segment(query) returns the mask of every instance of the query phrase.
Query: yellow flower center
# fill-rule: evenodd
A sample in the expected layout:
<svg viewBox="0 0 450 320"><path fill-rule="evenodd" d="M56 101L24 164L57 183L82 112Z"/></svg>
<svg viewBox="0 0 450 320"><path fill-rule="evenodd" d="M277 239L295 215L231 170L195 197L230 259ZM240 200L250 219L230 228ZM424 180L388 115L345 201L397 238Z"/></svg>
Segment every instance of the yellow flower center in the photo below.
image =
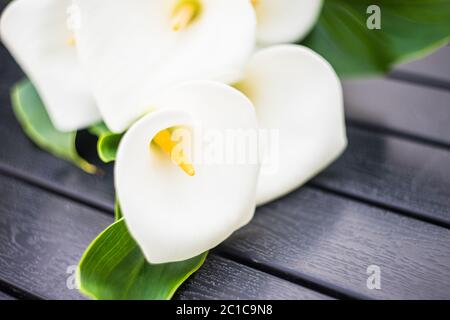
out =
<svg viewBox="0 0 450 320"><path fill-rule="evenodd" d="M172 132L168 129L164 129L155 136L152 141L154 143L159 147L167 154L171 157L171 158L184 172L190 176L195 176L195 170L192 164L188 160L185 153L182 149L174 150L177 144L172 138Z"/></svg>
<svg viewBox="0 0 450 320"><path fill-rule="evenodd" d="M197 0L180 0L173 10L171 21L171 26L174 31L179 31L184 29L190 24L198 17L201 12L201 3Z"/></svg>
<svg viewBox="0 0 450 320"><path fill-rule="evenodd" d="M67 44L72 47L74 47L76 44L76 40L74 36L72 35L70 36L69 36L67 40Z"/></svg>

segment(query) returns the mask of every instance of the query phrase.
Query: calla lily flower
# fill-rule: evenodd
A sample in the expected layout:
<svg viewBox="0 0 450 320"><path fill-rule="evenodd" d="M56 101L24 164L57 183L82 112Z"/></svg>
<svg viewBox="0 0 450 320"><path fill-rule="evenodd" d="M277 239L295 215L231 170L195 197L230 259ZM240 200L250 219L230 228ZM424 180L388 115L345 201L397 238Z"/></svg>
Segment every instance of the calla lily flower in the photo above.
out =
<svg viewBox="0 0 450 320"><path fill-rule="evenodd" d="M89 77L101 113L107 126L114 132L122 132L139 117L147 112L154 96L163 89L186 81L197 80L214 80L226 83L233 83L239 79L241 70L254 50L256 27L256 19L254 9L249 1L237 0L130 0L122 1L100 0L74 0L80 11L80 27L75 31L78 52L83 65Z"/></svg>
<svg viewBox="0 0 450 320"><path fill-rule="evenodd" d="M208 161L190 162L184 154L175 152L170 129L184 127L192 131L192 138L204 136L204 132L209 130L221 136L227 135L231 130L257 131L257 121L254 109L251 103L242 93L231 87L215 82L199 82L195 81L168 89L153 100L153 110L130 127L122 139L118 149L115 167L115 180L116 190L123 214L130 233L136 241L149 262L155 264L185 260L200 254L218 245L235 231L249 222L254 214L256 186L260 168L258 162L212 163ZM174 165L166 153L174 153L179 155L171 158L179 165ZM256 139L255 144L257 149L258 143Z"/></svg>
<svg viewBox="0 0 450 320"><path fill-rule="evenodd" d="M243 80L237 85L250 99L254 104L260 128L264 128L279 131L277 146L270 145L270 139L261 140L261 153L276 153L276 170L264 170L264 166L270 166L274 164L263 164L258 184L257 203L263 204L280 197L296 189L322 170L338 157L346 147L347 142L344 115L342 88L338 77L328 62L316 53L305 47L293 45L280 45L260 50L252 57L246 68Z"/></svg>
<svg viewBox="0 0 450 320"><path fill-rule="evenodd" d="M73 36L67 24L67 10L71 3L71 0L15 0L9 4L2 15L0 23L0 35L3 42L34 84L44 103L54 126L61 131L73 131L90 125L100 120L100 115L97 109L92 95L83 75L77 59L77 54L73 41Z"/></svg>
<svg viewBox="0 0 450 320"><path fill-rule="evenodd" d="M318 19L322 6L322 0L250 0L254 6L257 17L257 40L259 44L263 46L284 43L289 43L301 40L312 28Z"/></svg>

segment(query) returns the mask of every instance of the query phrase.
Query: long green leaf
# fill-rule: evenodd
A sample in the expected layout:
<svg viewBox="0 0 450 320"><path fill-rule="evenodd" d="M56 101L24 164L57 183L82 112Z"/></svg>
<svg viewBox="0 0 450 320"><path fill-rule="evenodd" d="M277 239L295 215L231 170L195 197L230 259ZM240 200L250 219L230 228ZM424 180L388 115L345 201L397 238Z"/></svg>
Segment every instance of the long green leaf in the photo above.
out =
<svg viewBox="0 0 450 320"><path fill-rule="evenodd" d="M14 86L12 93L12 103L14 112L25 133L35 143L41 148L54 155L73 163L88 173L98 173L97 168L79 156L77 152L75 144L76 136L76 132L61 132L55 129L37 92L29 80L24 80Z"/></svg>
<svg viewBox="0 0 450 320"><path fill-rule="evenodd" d="M323 10L317 25L309 36L305 39L304 44L323 55L334 67L340 76L352 76L374 74L387 72L393 64L422 57L450 41L450 0L325 0ZM368 7L373 4L379 5L381 12L381 30L369 30L366 23L369 16L366 12Z"/></svg>
<svg viewBox="0 0 450 320"><path fill-rule="evenodd" d="M154 265L148 263L142 254L140 249L129 233L125 224L124 219L120 219L109 227L94 240L81 259L77 274L77 280L81 292L94 299L118 300L158 300L171 299L173 295L180 285L199 269L206 259L207 253L198 256L188 260L180 262Z"/></svg>

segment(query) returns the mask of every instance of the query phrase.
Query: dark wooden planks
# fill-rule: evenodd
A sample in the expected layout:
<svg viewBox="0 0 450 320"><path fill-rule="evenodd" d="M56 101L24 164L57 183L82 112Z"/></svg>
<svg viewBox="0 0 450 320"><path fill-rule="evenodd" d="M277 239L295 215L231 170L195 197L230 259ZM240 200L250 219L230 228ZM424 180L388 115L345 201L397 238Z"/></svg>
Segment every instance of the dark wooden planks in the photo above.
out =
<svg viewBox="0 0 450 320"><path fill-rule="evenodd" d="M305 187L284 198L261 208L252 223L238 232L220 248L226 253L251 265L284 274L288 277L310 281L343 293L352 297L386 299L450 299L450 230L416 220L310 188ZM369 290L366 286L367 275L366 270L369 265L378 265L381 269L381 290Z"/></svg>
<svg viewBox="0 0 450 320"><path fill-rule="evenodd" d="M302 210L302 208L301 203L304 203L304 201L301 201L301 202L298 206L296 205L292 205L292 211L294 212L297 210ZM284 228L287 226L292 226L292 223L287 223L284 225L278 226L278 228ZM352 252L351 247L350 245L347 249L349 251L346 253L350 253ZM272 222L270 222L265 225L269 226L273 225ZM52 206L50 203L49 207L52 208L54 208L55 207L54 203ZM419 235L423 230L416 230ZM319 201L320 201L321 197L319 195L316 200ZM296 248L292 248L289 247L284 249L291 250ZM315 227L314 226L314 225L308 227L308 229ZM378 254L382 255L383 253L381 250ZM345 278L344 278L340 280L345 282ZM270 244L266 241L264 241L265 244ZM332 205L330 206L326 206L326 208L329 207L333 207ZM258 243L258 241L256 238L255 243ZM310 203L310 205L314 205L314 203ZM260 215L262 214L258 214L258 217L262 216ZM262 233L261 231L261 235L264 235L263 231ZM79 250L81 250L80 253L84 248L84 247ZM263 208L262 211L267 210ZM46 203L49 201L43 201ZM345 288L346 291L349 288ZM377 254L374 254L374 258L376 255ZM62 203L65 203L63 200ZM442 230L440 229L438 228L438 230ZM331 284L332 285L333 285L332 281ZM3 204L2 207L4 207ZM95 234L92 235L95 236ZM289 235L286 236L289 237ZM361 237L361 235L358 236ZM341 275L340 275L341 277L343 276ZM56 208L58 207L57 205ZM299 209L294 209L297 208ZM316 279L319 280L321 279ZM334 278L333 281L335 280Z"/></svg>
<svg viewBox="0 0 450 320"><path fill-rule="evenodd" d="M426 82L428 79L432 81L437 80L447 84L450 89L450 46L447 45L443 47L436 52L425 58L408 63L400 65L394 69L394 75L396 71L407 73L413 77L417 75L424 78L421 78Z"/></svg>
<svg viewBox="0 0 450 320"><path fill-rule="evenodd" d="M437 164L446 163L449 156L447 151L421 145L393 138L382 139L359 130L350 130L350 149L346 155L317 179L320 184L346 192L382 202L385 201L394 206L400 206L405 209L418 211L422 214L436 216L440 219L448 221L448 180L444 166ZM193 298L195 294L202 298L205 294L200 291L200 293L189 293ZM352 254L351 246L349 245L345 254ZM334 278L326 284L333 286ZM314 281L321 281L321 277L317 276ZM344 272L341 281L346 281ZM380 248L378 253L382 256L383 252ZM222 289L215 288L219 294ZM291 208L295 213L295 204ZM418 235L424 231L417 230ZM282 224L278 228L285 228ZM84 248L80 248L80 255ZM319 196L316 201L321 201ZM409 160L409 164L404 161ZM329 267L332 262L328 262Z"/></svg>
<svg viewBox="0 0 450 320"><path fill-rule="evenodd" d="M73 273L80 257L91 240L113 220L112 216L105 215L95 210L44 191L34 188L19 181L0 175L0 248L0 280L35 296L50 299L84 299L76 289L67 286L67 282L73 286ZM180 298L231 299L256 297L271 299L324 299L328 297L308 289L211 254L206 264L179 294Z"/></svg>
<svg viewBox="0 0 450 320"><path fill-rule="evenodd" d="M348 81L344 82L347 114L349 118L360 122L426 139L449 146L450 138L450 128L448 124L450 119L450 46L446 45L426 58L397 66L390 74L388 79L362 80Z"/></svg>
<svg viewBox="0 0 450 320"><path fill-rule="evenodd" d="M421 86L414 84L388 79L344 81L344 89L347 117L351 120L417 137L448 146L450 146L450 91Z"/></svg>
<svg viewBox="0 0 450 320"><path fill-rule="evenodd" d="M296 286L289 282L231 261L214 255L212 255L207 260L201 271L194 275L184 286L175 297L177 299L189 300L210 299L239 299L244 300L248 299L263 300L304 300L331 299L326 296L300 286Z"/></svg>
<svg viewBox="0 0 450 320"><path fill-rule="evenodd" d="M386 135L376 135L366 131L357 129L349 129L349 147L342 157L316 178L314 180L314 184L385 206L409 212L417 216L434 221L450 227L450 152L444 149L400 139Z"/></svg>
<svg viewBox="0 0 450 320"><path fill-rule="evenodd" d="M70 290L66 284L72 272L83 252L93 238L111 222L112 218L80 205L30 187L13 179L0 176L0 278L5 282L38 297L58 299L79 299L83 297L75 290Z"/></svg>
<svg viewBox="0 0 450 320"><path fill-rule="evenodd" d="M12 300L16 300L15 298L5 293L1 292L0 293L0 301Z"/></svg>

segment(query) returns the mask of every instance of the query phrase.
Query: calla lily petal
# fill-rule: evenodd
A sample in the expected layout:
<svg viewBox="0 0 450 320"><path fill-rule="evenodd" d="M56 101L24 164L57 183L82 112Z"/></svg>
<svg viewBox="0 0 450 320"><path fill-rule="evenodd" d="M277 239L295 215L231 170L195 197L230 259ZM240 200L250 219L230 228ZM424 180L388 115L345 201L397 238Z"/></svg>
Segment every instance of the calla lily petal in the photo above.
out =
<svg viewBox="0 0 450 320"><path fill-rule="evenodd" d="M257 40L260 45L266 45L295 42L301 40L311 29L317 20L322 7L322 0L256 0L254 5L256 11L258 24L257 31Z"/></svg>
<svg viewBox="0 0 450 320"><path fill-rule="evenodd" d="M244 80L237 85L252 101L255 106L260 127L279 131L278 143L272 143L269 139L261 140L262 154L272 154L270 164L263 160L257 195L257 204L263 204L286 194L300 186L319 172L336 159L345 148L347 144L343 105L343 96L340 81L331 66L320 56L308 48L294 45L280 45L262 50L254 55L247 66Z"/></svg>
<svg viewBox="0 0 450 320"><path fill-rule="evenodd" d="M100 115L97 109L93 98L87 85L78 63L76 49L68 43L71 33L67 25L67 10L72 1L68 0L15 0L5 9L0 22L0 31L2 40L33 83L45 105L54 126L61 131L71 131L88 126L100 120Z"/></svg>
<svg viewBox="0 0 450 320"><path fill-rule="evenodd" d="M166 91L157 98L154 103L155 110L142 118L127 131L120 143L115 164L116 191L126 223L132 236L139 245L148 261L155 264L186 260L216 246L236 230L249 222L253 216L255 205L256 182L259 174L259 163L214 164L204 161L194 162L195 176L189 176L173 163L167 155L155 146L149 149L149 143L160 131L176 126L185 126L193 131L194 138L209 130L224 135L230 130L257 130L257 119L252 104L242 93L228 86L213 82L189 82Z"/></svg>
<svg viewBox="0 0 450 320"><path fill-rule="evenodd" d="M183 30L174 31L171 20L180 0L133 0L121 1L99 0L75 0L80 10L80 27L76 33L77 45L82 63L89 74L98 103L105 122L112 132L121 132L147 111L154 95L169 86L192 80L214 80L227 83L235 82L240 76L242 68L253 51L256 31L256 20L254 11L249 1L235 0L198 0L201 7L198 14L189 25L179 24L184 26Z"/></svg>

